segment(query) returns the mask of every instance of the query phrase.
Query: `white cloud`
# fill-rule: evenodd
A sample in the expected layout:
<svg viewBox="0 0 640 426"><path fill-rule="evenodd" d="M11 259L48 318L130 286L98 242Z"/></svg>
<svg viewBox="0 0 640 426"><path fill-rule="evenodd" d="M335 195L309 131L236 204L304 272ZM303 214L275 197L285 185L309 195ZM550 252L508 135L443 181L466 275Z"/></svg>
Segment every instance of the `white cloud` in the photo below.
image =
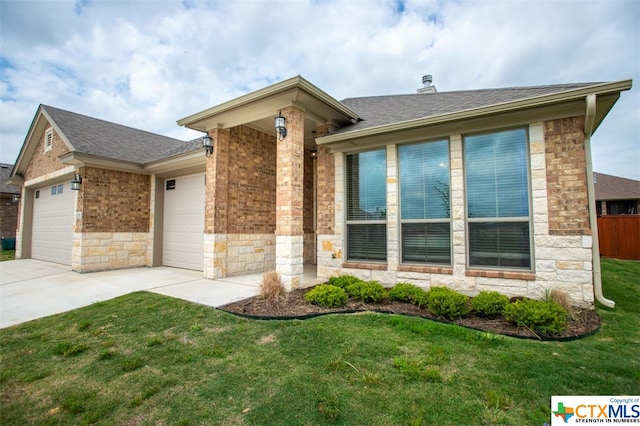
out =
<svg viewBox="0 0 640 426"><path fill-rule="evenodd" d="M338 99L359 96L416 92L423 74L432 74L439 91L589 81L640 80L640 4L633 0L503 2L396 0L375 1L323 0L293 1L154 1L122 2L81 0L49 2L8 0L0 2L0 116L1 162L14 162L38 105L42 103L179 138L195 137L196 133L177 127L175 120L275 82L299 74ZM594 163L597 171L640 179L640 101L637 88L624 94L593 138Z"/></svg>

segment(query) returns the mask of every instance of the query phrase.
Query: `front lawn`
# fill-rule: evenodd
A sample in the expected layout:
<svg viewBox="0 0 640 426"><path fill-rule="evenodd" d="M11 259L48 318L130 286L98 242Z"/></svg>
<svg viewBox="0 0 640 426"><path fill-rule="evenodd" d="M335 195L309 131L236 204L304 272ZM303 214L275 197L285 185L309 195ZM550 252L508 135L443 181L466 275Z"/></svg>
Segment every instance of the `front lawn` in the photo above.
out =
<svg viewBox="0 0 640 426"><path fill-rule="evenodd" d="M0 253L0 263L1 261L14 260L15 258L15 250L1 250Z"/></svg>
<svg viewBox="0 0 640 426"><path fill-rule="evenodd" d="M330 315L303 321L260 321L244 319L206 307L150 293L136 293L67 313L0 330L1 356L0 383L0 424L227 424L292 425L296 424L437 425L541 425L550 420L550 395L638 395L640 387L640 262L604 260L602 265L606 296L618 302L615 309L599 309L603 326L596 335L569 342L544 342L504 337L417 318L380 314Z"/></svg>

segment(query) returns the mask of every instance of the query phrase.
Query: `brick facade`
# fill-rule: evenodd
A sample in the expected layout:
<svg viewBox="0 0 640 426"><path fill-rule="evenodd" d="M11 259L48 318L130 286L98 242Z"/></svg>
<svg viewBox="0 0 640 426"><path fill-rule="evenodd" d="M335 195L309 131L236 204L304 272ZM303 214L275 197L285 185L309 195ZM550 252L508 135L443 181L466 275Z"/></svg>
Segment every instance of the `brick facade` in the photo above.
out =
<svg viewBox="0 0 640 426"><path fill-rule="evenodd" d="M18 203L12 201L12 196L2 196L0 199L0 236L4 238L15 238L17 226Z"/></svg>
<svg viewBox="0 0 640 426"><path fill-rule="evenodd" d="M544 122L544 127L546 146L546 161L549 222L549 232L553 235L591 235L589 217L586 172L586 160L584 142L584 117L573 117Z"/></svg>
<svg viewBox="0 0 640 426"><path fill-rule="evenodd" d="M150 204L151 184L149 176L139 174L88 167L84 167L79 170L83 180L79 194L78 211L82 213L76 224L76 232L90 232L94 233L113 232L149 232L151 205Z"/></svg>
<svg viewBox="0 0 640 426"><path fill-rule="evenodd" d="M58 157L69 152L68 148L57 132L50 127L48 127L40 138L36 146L28 166L24 174L24 180L27 181L49 174L67 167L67 166L61 163ZM44 147L44 142L45 136L49 130L52 130L53 139L50 151L45 152Z"/></svg>

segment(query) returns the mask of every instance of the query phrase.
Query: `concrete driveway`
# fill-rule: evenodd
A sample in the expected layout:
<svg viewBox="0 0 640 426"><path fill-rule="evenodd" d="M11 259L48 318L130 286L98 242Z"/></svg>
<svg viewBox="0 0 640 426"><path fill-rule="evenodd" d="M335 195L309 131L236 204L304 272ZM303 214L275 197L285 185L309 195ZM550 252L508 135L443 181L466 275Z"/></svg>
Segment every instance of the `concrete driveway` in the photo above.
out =
<svg viewBox="0 0 640 426"><path fill-rule="evenodd" d="M81 274L74 272L67 266L30 259L0 262L0 328L67 311L137 291L145 290L202 304L217 307L258 294L263 273L251 274L217 280L202 279L202 272L165 267L129 269Z"/></svg>

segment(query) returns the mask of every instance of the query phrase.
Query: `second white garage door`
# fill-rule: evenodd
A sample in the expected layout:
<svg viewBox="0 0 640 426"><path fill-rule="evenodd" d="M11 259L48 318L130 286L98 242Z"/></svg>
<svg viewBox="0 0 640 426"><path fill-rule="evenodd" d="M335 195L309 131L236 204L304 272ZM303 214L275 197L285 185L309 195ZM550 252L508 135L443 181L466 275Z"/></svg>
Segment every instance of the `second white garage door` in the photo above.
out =
<svg viewBox="0 0 640 426"><path fill-rule="evenodd" d="M66 182L39 188L34 191L32 242L32 258L68 265L71 265L72 256L73 234L75 204L75 191L70 190L70 184Z"/></svg>
<svg viewBox="0 0 640 426"><path fill-rule="evenodd" d="M164 214L163 237L163 265L203 271L204 267L203 253L204 238L205 177L204 173L167 179L164 183Z"/></svg>

